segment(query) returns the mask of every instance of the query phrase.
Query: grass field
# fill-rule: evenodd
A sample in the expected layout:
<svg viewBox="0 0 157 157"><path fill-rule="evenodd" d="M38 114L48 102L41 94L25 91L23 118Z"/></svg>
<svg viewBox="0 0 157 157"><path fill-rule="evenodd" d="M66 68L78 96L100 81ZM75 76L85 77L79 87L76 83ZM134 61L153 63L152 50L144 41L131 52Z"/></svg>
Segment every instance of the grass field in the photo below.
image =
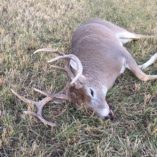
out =
<svg viewBox="0 0 157 157"><path fill-rule="evenodd" d="M157 0L146 1L140 0L136 1L128 0L66 0L27 0L23 1L17 0L0 0L0 157L58 157L62 156L69 157L157 157L157 81L143 83L136 78L128 71L116 81L115 85L110 91L107 98L108 102L114 106L114 111L117 119L113 122L100 120L95 116L90 116L86 113L76 109L73 104L51 104L45 107L44 112L46 118L57 123L57 127L53 128L45 126L34 117L24 115L23 111L27 109L26 104L22 102L13 95L10 90L12 88L22 95L30 98L36 100L41 96L32 91L32 86L47 91L57 91L63 88L65 84L66 76L60 71L52 68L46 61L55 56L51 53L44 53L33 55L32 54L36 49L46 47L56 48L61 51L68 52L70 46L71 36L76 27L87 20L91 18L97 17L111 21L132 31L153 34L157 34ZM157 50L157 40L150 39L148 40L141 40L128 44L127 47L139 64L147 60ZM157 65L156 63L145 72L149 74L156 73Z"/></svg>

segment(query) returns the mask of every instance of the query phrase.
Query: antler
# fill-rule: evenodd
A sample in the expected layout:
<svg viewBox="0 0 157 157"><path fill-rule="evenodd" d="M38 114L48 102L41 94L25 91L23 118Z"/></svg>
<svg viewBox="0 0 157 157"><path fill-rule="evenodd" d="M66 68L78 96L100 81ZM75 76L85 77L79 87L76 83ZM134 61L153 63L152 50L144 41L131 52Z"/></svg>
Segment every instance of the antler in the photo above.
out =
<svg viewBox="0 0 157 157"><path fill-rule="evenodd" d="M29 105L35 105L37 109L37 112L36 113L31 111L24 111L25 114L29 114L34 116L38 118L40 121L46 125L52 126L52 127L56 126L56 124L48 121L44 119L42 115L42 111L44 106L45 105L49 102L55 99L57 99L64 100L64 101L69 99L67 95L65 94L59 93L52 95L35 88L33 88L35 91L40 93L41 94L45 95L46 97L41 100L37 102L29 99L27 99L24 97L18 94L12 89L11 88L12 93L18 97L19 99L23 101Z"/></svg>
<svg viewBox="0 0 157 157"><path fill-rule="evenodd" d="M76 75L72 80L70 84L72 85L73 84L80 78L81 75L82 77L83 68L81 63L79 59L78 60L78 56L77 58L76 56L72 54L67 54L69 55L59 56L57 57L48 61L48 63L51 63L56 61L60 59L64 59L67 58L71 59L77 64L77 68Z"/></svg>
<svg viewBox="0 0 157 157"><path fill-rule="evenodd" d="M81 62L77 56L72 54L68 54L66 55L61 53L54 49L50 48L42 48L44 49L39 49L34 52L34 54L35 54L39 52L45 52L43 51L47 52L45 51L49 52L53 52L58 54L61 55L57 57L48 61L48 63L51 63L56 61L60 59L69 59L73 60L76 64L77 68L76 66L76 75L75 77L71 77L72 80L70 84L72 85L73 84L81 77L84 75L82 75L83 71L83 67ZM66 70L68 74L73 75L69 73L71 73L68 69L64 69Z"/></svg>

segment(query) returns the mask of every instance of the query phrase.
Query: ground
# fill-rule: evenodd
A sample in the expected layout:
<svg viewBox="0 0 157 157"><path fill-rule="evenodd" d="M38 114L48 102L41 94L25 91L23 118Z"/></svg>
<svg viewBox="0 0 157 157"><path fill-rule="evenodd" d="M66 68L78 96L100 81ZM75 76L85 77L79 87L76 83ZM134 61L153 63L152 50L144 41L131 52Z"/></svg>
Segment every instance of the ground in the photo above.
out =
<svg viewBox="0 0 157 157"><path fill-rule="evenodd" d="M1 0L0 5L0 99L0 157L57 157L61 156L70 157L76 157L78 156L85 157L157 157L157 81L141 82L130 72L126 71L123 76L119 77L114 86L108 93L107 100L113 107L116 117L116 121L102 121L94 115L90 115L83 111L77 110L74 104L49 104L44 109L44 115L51 121L56 122L57 126L53 128L45 126L35 118L30 116L24 115L23 111L27 109L26 104L22 102L13 95L10 90L12 88L22 95L35 100L42 97L38 94L32 91L32 86L45 91L58 91L62 89L66 82L66 75L62 72L51 67L46 61L55 55L51 53L41 53L33 56L33 53L36 49L46 47L51 47L63 52L67 53L70 48L71 35L78 25L91 18L97 17L111 21L132 31L147 34L157 34L157 0L146 1L140 0L136 1L128 0L70 0L27 0L23 1L17 0ZM127 45L127 48L139 64L147 60L157 49L157 39L146 39L133 42ZM145 71L148 74L156 73L157 65L155 63L152 67Z"/></svg>

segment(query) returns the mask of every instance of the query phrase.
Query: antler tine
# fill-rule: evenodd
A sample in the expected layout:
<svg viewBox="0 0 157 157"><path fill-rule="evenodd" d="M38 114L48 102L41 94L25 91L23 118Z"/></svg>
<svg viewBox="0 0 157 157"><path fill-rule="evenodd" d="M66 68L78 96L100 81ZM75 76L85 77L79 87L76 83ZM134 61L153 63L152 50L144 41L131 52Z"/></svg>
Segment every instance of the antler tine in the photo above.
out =
<svg viewBox="0 0 157 157"><path fill-rule="evenodd" d="M52 52L56 53L60 55L65 55L63 54L62 53L58 51L58 49L47 48L44 48L36 50L33 54L35 54L39 52Z"/></svg>
<svg viewBox="0 0 157 157"><path fill-rule="evenodd" d="M35 104L35 101L28 99L27 99L24 97L18 94L12 89L11 88L11 92L15 95L21 100L24 102L32 105L33 104Z"/></svg>
<svg viewBox="0 0 157 157"><path fill-rule="evenodd" d="M54 99L57 98L55 99L69 100L69 97L65 94L61 93L66 90L67 87L64 88L64 89L57 93L52 95L53 94L48 94L48 93L40 90L36 88L33 88L33 90L39 93L48 97L53 97Z"/></svg>
<svg viewBox="0 0 157 157"><path fill-rule="evenodd" d="M43 95L48 96L50 95L46 92L40 90L36 88L33 88L33 90Z"/></svg>
<svg viewBox="0 0 157 157"><path fill-rule="evenodd" d="M53 52L58 54L61 55L57 57L48 61L48 63L58 61L56 60L62 59L69 58L73 60L77 65L77 67L76 76L73 78L72 79L71 84L70 82L71 85L75 83L82 75L83 71L83 67L81 62L77 56L72 54L68 54L68 55L63 54L57 50L50 48L44 48L36 50L33 54L35 54L39 52L45 51L46 53L46 51L49 52ZM63 68L58 68L61 69Z"/></svg>
<svg viewBox="0 0 157 157"><path fill-rule="evenodd" d="M32 115L38 118L43 124L48 125L52 127L56 126L56 124L48 121L43 118L44 117L40 116L37 114L33 112L29 111L24 111L25 115L26 114Z"/></svg>
<svg viewBox="0 0 157 157"><path fill-rule="evenodd" d="M27 99L24 97L18 94L12 89L11 90L14 95L15 95L21 100L28 104L35 105L37 109L37 113L36 113L29 111L24 111L25 114L30 114L36 117L40 120L42 120L40 121L46 125L48 125L53 127L57 124L48 121L43 118L42 113L43 108L45 104L46 104L50 101L53 100L54 97L53 96L49 96L44 92L41 91L37 89L34 90L42 94L47 95L47 96L40 101L38 101L38 102Z"/></svg>
<svg viewBox="0 0 157 157"><path fill-rule="evenodd" d="M74 84L82 75L83 71L83 67L81 62L78 57L72 54L67 54L69 55L59 56L57 57L48 61L48 63L51 63L56 61L60 59L64 59L69 58L73 60L77 65L77 67L76 76L72 79L71 84Z"/></svg>

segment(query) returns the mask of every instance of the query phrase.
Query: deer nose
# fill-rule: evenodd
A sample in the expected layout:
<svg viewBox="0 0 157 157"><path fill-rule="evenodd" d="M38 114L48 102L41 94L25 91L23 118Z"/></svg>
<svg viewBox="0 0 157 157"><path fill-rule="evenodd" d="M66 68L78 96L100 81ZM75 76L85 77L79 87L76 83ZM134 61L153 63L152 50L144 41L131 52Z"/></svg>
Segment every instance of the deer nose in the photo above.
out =
<svg viewBox="0 0 157 157"><path fill-rule="evenodd" d="M113 112L111 110L109 114L107 115L109 116L104 117L105 120L110 119L110 120L114 120L114 116L115 117Z"/></svg>

